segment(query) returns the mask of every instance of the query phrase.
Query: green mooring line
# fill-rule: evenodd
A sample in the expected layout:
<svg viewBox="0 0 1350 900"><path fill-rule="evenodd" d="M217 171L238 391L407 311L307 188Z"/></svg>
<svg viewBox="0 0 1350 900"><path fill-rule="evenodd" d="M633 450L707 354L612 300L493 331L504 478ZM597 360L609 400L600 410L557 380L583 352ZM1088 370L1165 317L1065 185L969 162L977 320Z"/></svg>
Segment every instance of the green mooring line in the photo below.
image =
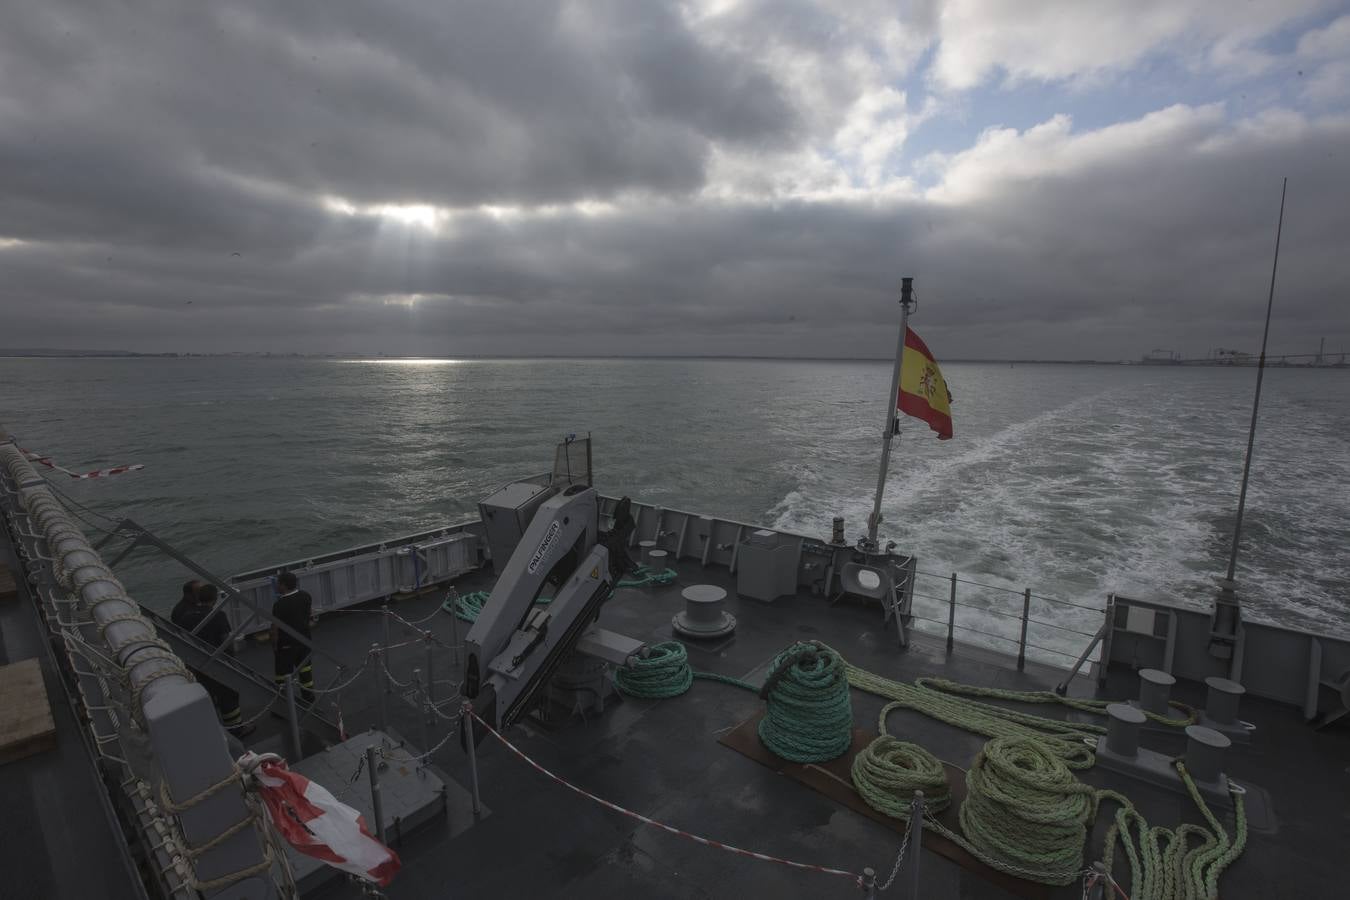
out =
<svg viewBox="0 0 1350 900"><path fill-rule="evenodd" d="M770 666L764 688L739 679L714 673L694 672L689 665L686 647L672 640L649 647L649 655L615 672L615 687L628 696L651 699L667 698L686 693L695 678L724 683L751 691L766 693L766 712L757 729L764 746L784 759L796 762L821 762L840 757L851 744L852 715L844 660L832 649L820 643L797 642L776 656Z"/></svg>
<svg viewBox="0 0 1350 900"><path fill-rule="evenodd" d="M1218 878L1245 848L1247 830L1244 796L1235 793L1235 837L1231 839L1203 799L1181 762L1177 771L1209 827L1185 824L1173 829L1148 824L1123 794L1082 784L1069 769L1090 767L1096 756L1084 742L1106 732L1104 727L1090 723L1068 723L970 699L974 696L1028 703L1052 703L1103 715L1108 702L1064 697L1045 691L1015 691L960 684L937 678L919 678L911 686L849 665L850 685L892 700L882 709L878 730L882 735L857 757L853 769L855 788L873 808L898 818L907 818L913 790L936 791L919 773L943 772L940 762L921 747L896 740L887 734L886 719L891 711L903 707L990 738L966 775L967 796L958 813L962 835L927 817L928 825L994 868L1029 880L1065 885L1083 876L1082 848L1103 801L1118 805L1100 855L1111 873L1119 847L1129 863L1132 895L1160 900L1206 900L1217 897ZM1152 720L1179 728L1193 722L1196 714L1188 706L1173 704L1184 716L1173 718L1149 714ZM941 809L925 803L928 813Z"/></svg>
<svg viewBox="0 0 1350 900"><path fill-rule="evenodd" d="M1102 802L1118 806L1101 851L1110 873L1119 851L1128 859L1132 895L1160 900L1209 900L1216 897L1219 877L1244 849L1247 831L1243 796L1235 796L1235 837L1229 837L1179 762L1178 772L1209 826L1183 825L1173 829L1149 825L1124 795L1084 785L1071 770L1091 767L1096 757L1084 741L1105 733L1103 725L1062 721L983 702L976 697L1035 704L1051 703L1102 715L1108 702L1063 697L1048 691L1013 691L966 685L937 678L922 678L911 684L896 682L846 663L835 650L815 642L794 644L774 657L763 688L733 677L692 671L685 646L672 640L652 646L647 657L615 672L616 687L628 696L658 700L686 693L697 677L764 693L767 711L758 728L765 747L781 757L798 762L822 762L844 754L852 741L848 685L891 700L880 713L879 737L855 757L851 770L853 784L866 803L886 815L907 820L915 790L924 790L925 823L995 869L1029 880L1058 885L1072 884L1084 874L1083 848ZM991 738L966 774L966 798L958 811L959 834L934 817L951 802L944 765L927 749L887 734L886 719L893 710L905 708ZM1194 711L1175 703L1181 717L1149 716L1155 721L1178 727L1194 722Z"/></svg>

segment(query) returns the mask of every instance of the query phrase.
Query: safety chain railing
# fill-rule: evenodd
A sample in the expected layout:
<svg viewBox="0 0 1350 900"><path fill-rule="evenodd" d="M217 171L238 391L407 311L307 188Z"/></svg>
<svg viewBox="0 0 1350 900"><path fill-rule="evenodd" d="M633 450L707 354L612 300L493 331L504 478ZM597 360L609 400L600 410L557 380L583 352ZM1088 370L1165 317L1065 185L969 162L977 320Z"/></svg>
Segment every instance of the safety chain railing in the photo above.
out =
<svg viewBox="0 0 1350 900"><path fill-rule="evenodd" d="M324 615L351 615L379 617L384 641L373 643L358 665L339 669L327 686L302 688L294 672L279 684L276 695L284 699L287 719L292 722L291 745L297 755L301 754L300 724L323 703L334 711L340 738L346 740L344 698L353 688L370 688L374 698L373 727L387 735L390 717L389 697L419 713L422 724L422 752L404 759L423 765L457 733L459 716L446 714L445 708L458 702L458 680L435 678L435 671L458 671L462 648L457 621L445 613L451 632L450 640L443 640L428 624L442 615L444 602L438 602L426 616L412 620L389 608L388 602L378 608L329 610ZM451 723L454 727L442 737L433 732L437 720ZM314 697L312 702L303 702L305 693ZM398 653L417 647L421 652ZM405 632L398 636L394 629L400 628Z"/></svg>

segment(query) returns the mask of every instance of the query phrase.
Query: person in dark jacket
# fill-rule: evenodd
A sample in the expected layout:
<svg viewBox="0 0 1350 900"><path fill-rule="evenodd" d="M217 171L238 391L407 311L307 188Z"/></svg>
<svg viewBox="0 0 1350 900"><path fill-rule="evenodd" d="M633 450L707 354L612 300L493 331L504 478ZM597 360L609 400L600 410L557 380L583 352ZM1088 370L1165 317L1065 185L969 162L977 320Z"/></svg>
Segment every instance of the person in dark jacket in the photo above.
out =
<svg viewBox="0 0 1350 900"><path fill-rule="evenodd" d="M218 648L229 639L231 629L228 619L222 610L213 611L219 598L219 592L215 585L193 580L184 584L182 597L171 613L173 623L186 631L197 629L196 637L213 649ZM245 736L254 730L252 725L243 725L239 694L236 690L196 669L192 669L193 674L211 696L220 713L222 724L236 736ZM233 648L226 648L225 652L233 655Z"/></svg>
<svg viewBox="0 0 1350 900"><path fill-rule="evenodd" d="M314 699L314 686L313 669L308 646L295 638L291 633L278 627L277 621L309 641L313 598L305 591L299 590L297 576L288 570L277 577L277 598L272 608L273 624L271 634L274 650L274 676L276 684L281 688L291 673L295 671L302 701L312 703Z"/></svg>

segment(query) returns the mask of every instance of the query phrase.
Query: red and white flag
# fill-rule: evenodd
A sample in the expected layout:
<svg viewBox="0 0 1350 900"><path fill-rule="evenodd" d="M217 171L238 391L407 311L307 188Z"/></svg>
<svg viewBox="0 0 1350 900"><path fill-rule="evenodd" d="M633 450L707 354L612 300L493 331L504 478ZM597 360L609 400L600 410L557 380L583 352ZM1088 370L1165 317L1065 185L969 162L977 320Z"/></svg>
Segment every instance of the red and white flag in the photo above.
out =
<svg viewBox="0 0 1350 900"><path fill-rule="evenodd" d="M284 760L264 759L253 771L273 827L296 851L382 886L387 886L401 867L401 861L395 852L377 841L370 833L362 816L354 809L340 802L323 786L289 770Z"/></svg>

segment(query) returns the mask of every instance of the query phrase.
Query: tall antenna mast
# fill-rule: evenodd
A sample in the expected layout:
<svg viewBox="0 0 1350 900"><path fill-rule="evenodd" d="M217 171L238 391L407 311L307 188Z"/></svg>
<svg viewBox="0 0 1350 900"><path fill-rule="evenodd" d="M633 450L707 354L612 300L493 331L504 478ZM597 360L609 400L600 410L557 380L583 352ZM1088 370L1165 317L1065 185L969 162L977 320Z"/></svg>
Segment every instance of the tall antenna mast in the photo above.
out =
<svg viewBox="0 0 1350 900"><path fill-rule="evenodd" d="M1258 360L1256 386L1231 549L1226 575L1216 600L1213 636L1210 646L1211 654L1224 658L1231 658L1240 616L1240 607L1235 592L1235 575L1256 430L1276 278L1287 187L1287 176L1283 181L1274 255L1260 355Z"/></svg>
<svg viewBox="0 0 1350 900"><path fill-rule="evenodd" d="M1276 241L1261 348L1259 359L1255 393L1233 539L1229 563L1226 576L1231 582L1234 578L1249 479L1266 356L1267 345L1277 270L1287 183L1287 176L1283 181Z"/></svg>

